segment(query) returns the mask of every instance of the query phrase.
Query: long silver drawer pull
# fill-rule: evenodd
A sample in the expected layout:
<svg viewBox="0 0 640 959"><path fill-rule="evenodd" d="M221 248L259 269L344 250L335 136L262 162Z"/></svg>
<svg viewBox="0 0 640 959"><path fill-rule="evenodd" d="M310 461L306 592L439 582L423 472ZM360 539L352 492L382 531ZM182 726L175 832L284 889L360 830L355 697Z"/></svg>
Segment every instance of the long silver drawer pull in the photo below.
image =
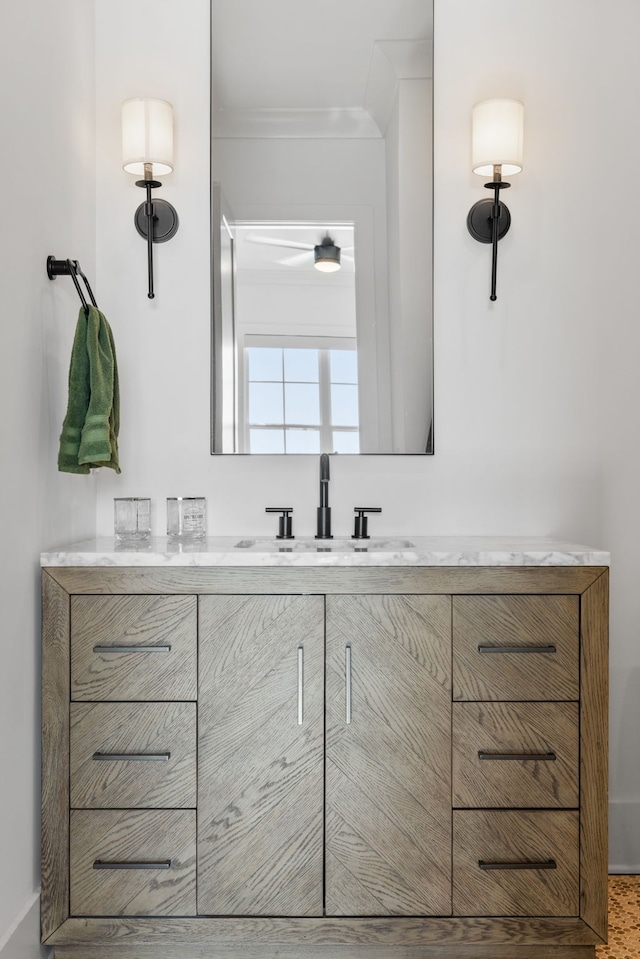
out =
<svg viewBox="0 0 640 959"><path fill-rule="evenodd" d="M540 646L500 646L478 645L478 652L482 654L487 653L495 653L499 654L514 653L534 653L551 654L556 652L556 646L552 645Z"/></svg>
<svg viewBox="0 0 640 959"><path fill-rule="evenodd" d="M96 860L93 864L93 869L117 869L121 870L130 869L169 869L171 866L171 860L151 861L110 861Z"/></svg>
<svg viewBox="0 0 640 959"><path fill-rule="evenodd" d="M478 757L480 760L521 761L555 761L557 757L554 752L540 753L494 753L482 751L478 751Z"/></svg>
<svg viewBox="0 0 640 959"><path fill-rule="evenodd" d="M171 755L170 752L156 753L111 753L95 752L92 756L93 761L155 761L164 762L169 761Z"/></svg>
<svg viewBox="0 0 640 959"><path fill-rule="evenodd" d="M167 645L148 646L142 645L97 645L93 647L93 652L102 653L138 652L171 652L171 646Z"/></svg>
<svg viewBox="0 0 640 959"><path fill-rule="evenodd" d="M347 645L345 648L345 698L346 702L345 713L345 718L346 724L351 724L352 718L352 703L351 680L351 646Z"/></svg>
<svg viewBox="0 0 640 959"><path fill-rule="evenodd" d="M303 688L304 690L304 650L303 646L299 646L298 649L298 725L302 725L304 717L303 715L304 711Z"/></svg>
<svg viewBox="0 0 640 959"><path fill-rule="evenodd" d="M485 870L529 870L552 869L556 869L557 865L555 860L551 859L541 862L488 862L481 860L478 861L479 868Z"/></svg>

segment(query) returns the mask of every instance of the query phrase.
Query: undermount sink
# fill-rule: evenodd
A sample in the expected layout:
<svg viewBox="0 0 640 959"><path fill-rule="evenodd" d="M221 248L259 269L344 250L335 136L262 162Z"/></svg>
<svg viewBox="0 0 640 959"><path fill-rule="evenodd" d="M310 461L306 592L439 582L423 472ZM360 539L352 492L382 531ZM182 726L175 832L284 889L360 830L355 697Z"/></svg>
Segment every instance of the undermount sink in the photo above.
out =
<svg viewBox="0 0 640 959"><path fill-rule="evenodd" d="M387 538L381 537L366 539L334 539L320 540L305 537L297 539L242 539L235 544L233 548L256 552L329 552L333 553L342 552L395 552L414 549L415 545L412 541L402 538Z"/></svg>

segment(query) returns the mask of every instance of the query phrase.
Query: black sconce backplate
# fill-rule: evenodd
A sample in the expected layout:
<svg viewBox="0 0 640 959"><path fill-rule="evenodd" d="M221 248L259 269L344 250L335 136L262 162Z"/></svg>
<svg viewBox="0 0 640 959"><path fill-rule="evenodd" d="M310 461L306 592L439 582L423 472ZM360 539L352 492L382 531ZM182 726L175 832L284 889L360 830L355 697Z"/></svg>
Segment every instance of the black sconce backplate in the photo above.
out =
<svg viewBox="0 0 640 959"><path fill-rule="evenodd" d="M176 234L179 224L178 216L174 207L165 200L154 198L153 203L154 214L153 219L153 235L152 239L155 244L168 241ZM142 202L137 209L134 218L134 223L139 234L146 239L148 234L148 219L146 209L146 203Z"/></svg>
<svg viewBox="0 0 640 959"><path fill-rule="evenodd" d="M467 227L472 237L479 242L492 243L492 210L494 203L493 199L485 198L475 203L469 211L467 219ZM508 207L503 202L499 201L500 214L498 228L498 239L502 238L508 231L511 223L511 217Z"/></svg>

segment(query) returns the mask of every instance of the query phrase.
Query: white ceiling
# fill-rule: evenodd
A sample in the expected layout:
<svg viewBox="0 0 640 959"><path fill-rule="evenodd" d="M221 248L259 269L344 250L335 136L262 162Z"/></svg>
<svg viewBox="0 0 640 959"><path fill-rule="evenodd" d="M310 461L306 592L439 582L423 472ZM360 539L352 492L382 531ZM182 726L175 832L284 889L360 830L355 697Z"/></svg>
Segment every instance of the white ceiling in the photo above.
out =
<svg viewBox="0 0 640 959"><path fill-rule="evenodd" d="M349 110L365 108L375 43L383 41L431 40L433 25L432 0L212 0L212 75L214 111L299 110Z"/></svg>

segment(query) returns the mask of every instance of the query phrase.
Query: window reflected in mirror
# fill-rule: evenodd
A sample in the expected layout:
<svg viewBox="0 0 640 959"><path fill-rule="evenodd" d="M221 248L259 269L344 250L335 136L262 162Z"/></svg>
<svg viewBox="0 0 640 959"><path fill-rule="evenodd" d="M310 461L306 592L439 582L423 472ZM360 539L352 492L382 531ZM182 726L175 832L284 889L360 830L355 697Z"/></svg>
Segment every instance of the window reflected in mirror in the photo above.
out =
<svg viewBox="0 0 640 959"><path fill-rule="evenodd" d="M243 395L246 413L240 451L252 453L359 453L358 386L356 341L345 336L342 340L309 336L305 345L287 346L287 338L276 335L249 337L250 345L244 345L241 367L244 371Z"/></svg>

